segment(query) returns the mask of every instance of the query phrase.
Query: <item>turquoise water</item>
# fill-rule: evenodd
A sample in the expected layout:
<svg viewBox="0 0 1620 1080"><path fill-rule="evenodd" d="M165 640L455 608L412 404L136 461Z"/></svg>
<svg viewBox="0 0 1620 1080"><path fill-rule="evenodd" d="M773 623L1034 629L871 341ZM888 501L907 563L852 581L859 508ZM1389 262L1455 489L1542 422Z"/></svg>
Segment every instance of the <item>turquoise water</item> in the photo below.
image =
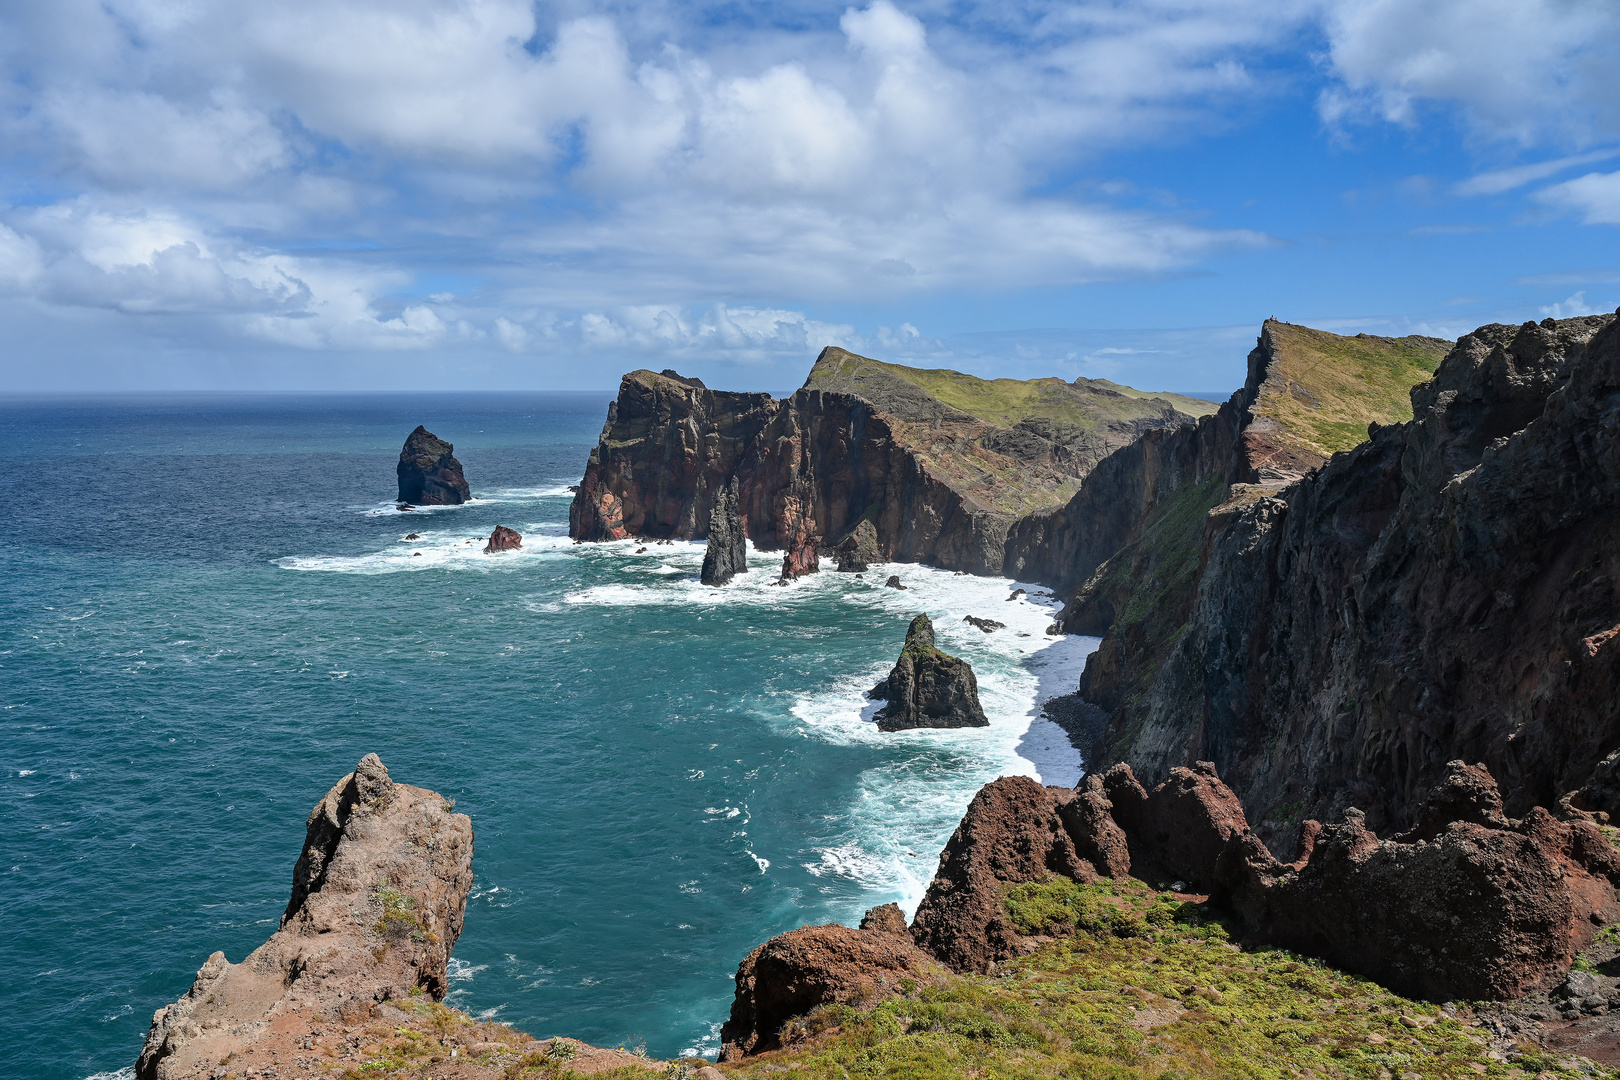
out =
<svg viewBox="0 0 1620 1080"><path fill-rule="evenodd" d="M574 545L566 539L568 484L577 482L608 403L604 395L379 395L1 401L4 591L0 595L0 873L0 994L11 1018L28 1018L30 1039L8 1049L7 1076L80 1078L130 1065L154 1010L181 994L211 950L238 961L276 928L311 805L366 752L378 752L396 778L450 795L475 823L477 884L454 962L454 1003L536 1033L645 1046L655 1055L715 1051L738 960L765 937L806 923L853 920L876 902L917 903L946 837L980 783L1014 771L1072 784L1079 760L1035 702L1072 689L1092 639L1046 639L1050 597L1007 601L1013 583L900 565L863 579L829 573L770 588L779 556L753 554L754 571L723 591L697 585L701 545ZM966 732L876 733L862 692L886 672L916 611L935 616L943 646L973 661L992 728ZM418 422L454 443L478 501L463 507L399 514L389 501L399 443ZM473 542L500 523L524 533L523 551L485 557ZM969 613L1010 624L991 636L960 622ZM879 586L895 570L912 587L904 593Z"/></svg>

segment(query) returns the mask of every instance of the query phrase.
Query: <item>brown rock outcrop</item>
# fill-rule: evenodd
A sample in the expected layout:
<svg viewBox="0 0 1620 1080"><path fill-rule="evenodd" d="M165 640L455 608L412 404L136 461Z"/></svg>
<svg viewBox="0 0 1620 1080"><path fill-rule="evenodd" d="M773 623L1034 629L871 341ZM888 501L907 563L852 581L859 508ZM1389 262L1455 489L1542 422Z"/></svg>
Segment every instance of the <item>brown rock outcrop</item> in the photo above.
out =
<svg viewBox="0 0 1620 1080"><path fill-rule="evenodd" d="M898 935L904 937L909 937L909 930L903 913L896 903L888 903L868 910L863 916L859 929Z"/></svg>
<svg viewBox="0 0 1620 1080"><path fill-rule="evenodd" d="M1023 941L1008 917L1003 898L1003 885L1048 879L1053 873L1092 881L1091 867L1083 866L1058 811L1060 797L1071 797L1073 792L1045 787L1025 777L1003 777L980 789L942 853L937 871L912 921L912 939L922 949L957 971L983 972L994 962L1023 954Z"/></svg>
<svg viewBox="0 0 1620 1080"><path fill-rule="evenodd" d="M472 829L468 817L454 813L437 793L394 782L376 755L368 755L317 804L308 819L306 844L296 864L291 897L279 930L239 964L230 964L219 951L210 956L187 995L156 1013L135 1071L140 1080L212 1077L221 1059L250 1050L257 1039L279 1029L278 1018L294 1015L366 1016L381 1002L420 991L437 1000L446 993L448 956L462 929L467 896L472 884Z"/></svg>
<svg viewBox="0 0 1620 1080"><path fill-rule="evenodd" d="M522 542L521 534L505 526L496 526L482 552L487 553L520 549Z"/></svg>
<svg viewBox="0 0 1620 1080"><path fill-rule="evenodd" d="M869 520L862 519L848 535L832 546L838 572L862 573L868 570L871 564L883 561L875 528Z"/></svg>
<svg viewBox="0 0 1620 1080"><path fill-rule="evenodd" d="M936 648L932 621L923 613L912 620L900 655L886 680L873 689L871 697L884 699L887 704L875 715L879 730L887 732L919 728L955 728L988 726L989 722L978 699L976 678L968 662Z"/></svg>
<svg viewBox="0 0 1620 1080"><path fill-rule="evenodd" d="M784 1023L819 1006L835 1003L871 1005L893 992L902 978L917 977L934 970L933 962L902 935L898 934L875 927L856 930L836 924L800 928L778 936L755 948L737 969L735 996L730 1015L721 1030L722 1062L778 1048Z"/></svg>
<svg viewBox="0 0 1620 1080"><path fill-rule="evenodd" d="M461 463L453 455L453 445L440 439L420 425L406 438L397 466L398 502L419 505L460 505L471 499L470 489L464 476Z"/></svg>

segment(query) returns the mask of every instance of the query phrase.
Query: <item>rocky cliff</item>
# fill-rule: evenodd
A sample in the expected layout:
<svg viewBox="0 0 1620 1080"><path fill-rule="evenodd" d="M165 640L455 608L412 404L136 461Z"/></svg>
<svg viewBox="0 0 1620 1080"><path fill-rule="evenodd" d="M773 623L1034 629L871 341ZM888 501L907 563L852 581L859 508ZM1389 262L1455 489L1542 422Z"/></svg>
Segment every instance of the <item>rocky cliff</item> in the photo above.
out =
<svg viewBox="0 0 1620 1080"><path fill-rule="evenodd" d="M738 509L738 484L734 476L717 491L711 514L708 540L700 576L701 582L706 585L717 586L729 583L736 574L747 571L746 556L746 544Z"/></svg>
<svg viewBox="0 0 1620 1080"><path fill-rule="evenodd" d="M1481 328L1457 342L1431 379L1411 391L1413 420L1370 430L1370 438L1284 488L1239 490L1194 530L1196 555L1181 558L1185 619L1149 640L1147 617L1116 617L1082 681L1084 695L1113 712L1098 756L1123 758L1151 782L1197 760L1212 760L1237 791L1261 835L1280 836L1303 817L1334 817L1357 807L1374 830L1406 827L1453 758L1482 762L1499 784L1511 816L1570 797L1576 806L1619 811L1610 777L1620 738L1620 645L1620 337L1612 316Z"/></svg>
<svg viewBox="0 0 1620 1080"><path fill-rule="evenodd" d="M837 547L865 521L876 533L865 549L869 559L912 561L980 573L1000 573L1008 528L1019 515L1062 504L1096 462L1148 431L1183 425L1213 405L1174 395L1150 395L1094 380L982 380L958 373L885 364L830 347L822 352L804 387L784 401L766 395L714 391L672 372L637 371L625 376L570 512L570 536L586 541L637 537L698 539L707 536L716 493L734 476L739 482L740 514L748 537L761 549L786 551L789 577L812 567L818 549Z"/></svg>
<svg viewBox="0 0 1620 1080"><path fill-rule="evenodd" d="M440 439L420 425L407 438L397 463L398 497L399 502L422 505L459 505L471 498L470 489L464 476L461 463L453 455L453 445Z"/></svg>

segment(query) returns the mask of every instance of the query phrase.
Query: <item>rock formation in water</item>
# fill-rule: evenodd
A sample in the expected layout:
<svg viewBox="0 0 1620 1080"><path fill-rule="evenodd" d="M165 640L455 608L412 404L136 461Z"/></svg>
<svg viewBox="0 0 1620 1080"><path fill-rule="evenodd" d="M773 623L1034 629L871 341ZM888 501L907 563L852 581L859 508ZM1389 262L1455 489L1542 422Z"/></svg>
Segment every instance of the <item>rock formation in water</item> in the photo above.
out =
<svg viewBox="0 0 1620 1080"><path fill-rule="evenodd" d="M521 548L522 538L520 534L514 530L504 526L497 526L489 537L483 552L488 553L510 550L516 550Z"/></svg>
<svg viewBox="0 0 1620 1080"><path fill-rule="evenodd" d="M765 395L713 391L671 372L636 371L625 376L570 511L570 536L587 542L636 536L698 539L707 535L715 494L733 474L739 478L740 515L747 535L760 550L784 550L787 577L807 572L818 562L818 548L836 545L870 523L872 536L857 555L857 561L915 561L984 573L1000 572L1007 529L1018 514L1060 503L1096 461L1147 429L1183 424L1210 407L1194 399L1146 394L1094 380L984 381L949 371L929 371L889 365L830 348L824 350L802 389L782 402Z"/></svg>
<svg viewBox="0 0 1620 1080"><path fill-rule="evenodd" d="M906 590L907 588L900 580L898 575L890 575L884 583L885 587L892 588L898 590Z"/></svg>
<svg viewBox="0 0 1620 1080"><path fill-rule="evenodd" d="M1138 577L1137 590L1163 589L1181 598L1156 626L1149 618L1115 618L1081 682L1084 695L1114 714L1096 757L1123 759L1150 781L1194 760L1212 760L1239 791L1259 834L1276 839L1303 817L1333 818L1357 806L1375 831L1397 831L1412 823L1451 759L1481 760L1501 785L1508 813L1524 817L1533 806L1620 810L1608 781L1620 734L1620 402L1620 332L1612 315L1482 328L1458 341L1430 381L1411 391L1415 419L1371 430L1370 438L1282 489L1242 490L1185 531L1186 554L1165 561L1172 571Z"/></svg>
<svg viewBox="0 0 1620 1080"><path fill-rule="evenodd" d="M317 804L308 819L305 845L295 867L291 896L278 931L239 964L230 964L219 951L208 958L187 995L156 1013L135 1071L140 1080L210 1079L226 1057L245 1054L272 1029L326 1013L334 1018L370 1016L378 1003L422 992L437 1001L446 993L449 954L461 931L472 874L473 834L468 817L454 813L439 794L394 782L376 755L368 755Z"/></svg>
<svg viewBox="0 0 1620 1080"><path fill-rule="evenodd" d="M1005 624L996 620L969 615L962 620L976 627L986 633L990 633L1005 628Z"/></svg>
<svg viewBox="0 0 1620 1080"><path fill-rule="evenodd" d="M863 519L843 538L834 544L832 548L839 572L863 573L869 569L871 564L883 562L875 528L870 521Z"/></svg>
<svg viewBox="0 0 1620 1080"><path fill-rule="evenodd" d="M419 505L458 505L466 502L472 497L460 463L453 455L453 445L439 439L420 425L407 437L397 464L398 502Z"/></svg>
<svg viewBox="0 0 1620 1080"><path fill-rule="evenodd" d="M953 728L989 726L978 698L976 678L968 662L940 651L935 645L932 621L924 614L912 619L900 656L886 680L872 691L872 696L888 702L875 716L879 730L887 732L918 728Z"/></svg>
<svg viewBox="0 0 1620 1080"><path fill-rule="evenodd" d="M745 533L738 512L738 481L734 475L721 488L715 498L708 529L708 540L701 571L701 584L719 586L729 583L736 574L748 571Z"/></svg>
<svg viewBox="0 0 1620 1080"><path fill-rule="evenodd" d="M819 1006L836 1003L872 1004L899 988L900 979L918 980L938 972L938 965L906 938L904 920L895 904L868 912L859 930L833 924L800 928L778 936L755 948L738 967L734 1000L729 1018L721 1028L722 1062L777 1048L784 1023ZM895 932L892 920L899 918L899 931Z"/></svg>

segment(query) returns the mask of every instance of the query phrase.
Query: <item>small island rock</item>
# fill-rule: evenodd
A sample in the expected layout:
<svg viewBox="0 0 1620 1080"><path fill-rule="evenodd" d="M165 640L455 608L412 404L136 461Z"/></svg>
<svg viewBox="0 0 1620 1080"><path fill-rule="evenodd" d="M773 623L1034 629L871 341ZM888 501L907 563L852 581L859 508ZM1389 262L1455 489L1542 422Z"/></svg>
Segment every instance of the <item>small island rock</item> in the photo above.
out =
<svg viewBox="0 0 1620 1080"><path fill-rule="evenodd" d="M886 587L902 590L905 590L907 587L901 583L898 575L890 575L885 583Z"/></svg>
<svg viewBox="0 0 1620 1080"><path fill-rule="evenodd" d="M522 535L506 526L497 526L490 536L486 545L483 549L484 553L492 553L500 551L521 549Z"/></svg>
<svg viewBox="0 0 1620 1080"><path fill-rule="evenodd" d="M948 655L935 647L932 621L924 614L916 617L910 625L900 657L886 680L873 690L872 696L885 698L888 704L875 716L879 730L887 732L916 728L952 728L989 726L979 700L975 675L967 661Z"/></svg>
<svg viewBox="0 0 1620 1080"><path fill-rule="evenodd" d="M860 573L866 571L871 563L882 561L876 530L871 521L862 519L848 535L834 546L833 553L837 560L837 571L842 572Z"/></svg>
<svg viewBox="0 0 1620 1080"><path fill-rule="evenodd" d="M720 586L729 583L737 573L747 572L745 535L739 514L739 487L737 478L733 476L716 494L709 524L708 541L701 572L701 581L703 585Z"/></svg>
<svg viewBox="0 0 1620 1080"><path fill-rule="evenodd" d="M975 626L985 633L989 633L1004 628L1005 624L996 620L969 615L964 617L963 621Z"/></svg>
<svg viewBox="0 0 1620 1080"><path fill-rule="evenodd" d="M453 455L453 445L440 439L420 425L408 436L400 455L397 468L399 502L405 504L430 505L459 505L469 501L471 495L461 464Z"/></svg>

